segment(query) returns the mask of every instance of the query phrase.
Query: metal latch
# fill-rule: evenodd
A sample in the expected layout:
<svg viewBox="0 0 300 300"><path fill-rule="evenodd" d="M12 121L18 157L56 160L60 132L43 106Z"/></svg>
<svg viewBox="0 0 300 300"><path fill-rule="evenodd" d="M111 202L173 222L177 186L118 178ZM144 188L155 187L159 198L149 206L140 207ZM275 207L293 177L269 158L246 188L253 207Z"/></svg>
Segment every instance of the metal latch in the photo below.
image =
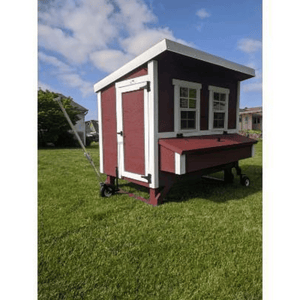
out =
<svg viewBox="0 0 300 300"><path fill-rule="evenodd" d="M147 92L150 92L150 81L147 81L146 85L141 87L140 90L145 89L147 89Z"/></svg>
<svg viewBox="0 0 300 300"><path fill-rule="evenodd" d="M145 176L141 176L141 178L145 179L149 182L147 183L151 183L151 174L146 175L148 176L143 175Z"/></svg>

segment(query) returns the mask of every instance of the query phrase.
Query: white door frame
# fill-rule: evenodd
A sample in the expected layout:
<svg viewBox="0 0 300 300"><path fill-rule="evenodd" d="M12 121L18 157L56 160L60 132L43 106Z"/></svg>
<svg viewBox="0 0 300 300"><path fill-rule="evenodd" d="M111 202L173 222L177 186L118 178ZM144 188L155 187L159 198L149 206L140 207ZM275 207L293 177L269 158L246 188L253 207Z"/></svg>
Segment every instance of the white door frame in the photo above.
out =
<svg viewBox="0 0 300 300"><path fill-rule="evenodd" d="M123 131L123 116L122 93L129 92L139 90L144 88L144 146L145 154L144 152L145 162L145 175L149 174L149 130L148 128L149 124L148 115L149 97L149 93L145 87L147 86L148 76L142 76L137 78L123 81L115 84L116 90L116 100L117 122L117 132ZM142 178L140 174L125 171L124 166L124 142L123 144L124 137L117 133L118 157L118 162L119 178L124 177L130 178L139 181L148 183L148 180L146 178Z"/></svg>

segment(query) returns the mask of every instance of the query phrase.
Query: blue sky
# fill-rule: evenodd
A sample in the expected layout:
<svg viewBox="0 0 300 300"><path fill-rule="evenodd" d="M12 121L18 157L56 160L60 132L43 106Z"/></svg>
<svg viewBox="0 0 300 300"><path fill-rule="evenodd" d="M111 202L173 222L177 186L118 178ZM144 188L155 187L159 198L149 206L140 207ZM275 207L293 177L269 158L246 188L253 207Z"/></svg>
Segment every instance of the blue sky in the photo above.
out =
<svg viewBox="0 0 300 300"><path fill-rule="evenodd" d="M53 0L51 1L39 1L38 50L38 87L61 93L72 98L89 110L86 120L97 118L97 109L96 96L93 91L94 84L125 63L164 38L180 42L201 50L256 69L256 77L241 83L241 107L262 106L262 2L255 0L233 0L197 1L187 0L183 1L133 0Z"/></svg>

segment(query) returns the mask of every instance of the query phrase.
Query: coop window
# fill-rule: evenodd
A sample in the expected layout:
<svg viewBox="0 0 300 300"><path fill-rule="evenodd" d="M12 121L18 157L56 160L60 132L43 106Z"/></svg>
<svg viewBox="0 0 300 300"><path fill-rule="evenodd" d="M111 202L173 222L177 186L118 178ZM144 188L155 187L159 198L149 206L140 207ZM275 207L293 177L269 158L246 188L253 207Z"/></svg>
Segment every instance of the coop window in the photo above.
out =
<svg viewBox="0 0 300 300"><path fill-rule="evenodd" d="M209 86L210 96L210 118L209 122L211 131L212 130L225 129L227 129L228 117L228 105L229 93L229 89L222 88L213 86Z"/></svg>
<svg viewBox="0 0 300 300"><path fill-rule="evenodd" d="M200 129L200 93L202 85L197 83L189 82L173 79L174 90L175 118L175 132L180 132L195 131Z"/></svg>

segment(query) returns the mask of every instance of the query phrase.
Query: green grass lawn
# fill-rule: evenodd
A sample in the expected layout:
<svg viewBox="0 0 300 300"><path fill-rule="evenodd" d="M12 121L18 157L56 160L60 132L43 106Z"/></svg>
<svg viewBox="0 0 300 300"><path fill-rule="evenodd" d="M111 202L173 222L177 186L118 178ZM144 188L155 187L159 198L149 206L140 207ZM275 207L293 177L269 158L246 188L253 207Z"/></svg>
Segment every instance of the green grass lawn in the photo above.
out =
<svg viewBox="0 0 300 300"><path fill-rule="evenodd" d="M188 185L177 185L170 192L164 205L153 207L124 194L106 198L99 197L99 188L97 179L93 170L80 149L54 149L38 150L38 299L217 299L252 300L262 299L262 142L256 144L256 157L239 162L243 172L251 178L251 186L247 188L240 186L238 176L232 184L209 182L192 183ZM87 148L98 167L98 149L95 145ZM135 191L133 186L122 181L123 188L131 191ZM139 195L144 195L144 191L136 191Z"/></svg>

